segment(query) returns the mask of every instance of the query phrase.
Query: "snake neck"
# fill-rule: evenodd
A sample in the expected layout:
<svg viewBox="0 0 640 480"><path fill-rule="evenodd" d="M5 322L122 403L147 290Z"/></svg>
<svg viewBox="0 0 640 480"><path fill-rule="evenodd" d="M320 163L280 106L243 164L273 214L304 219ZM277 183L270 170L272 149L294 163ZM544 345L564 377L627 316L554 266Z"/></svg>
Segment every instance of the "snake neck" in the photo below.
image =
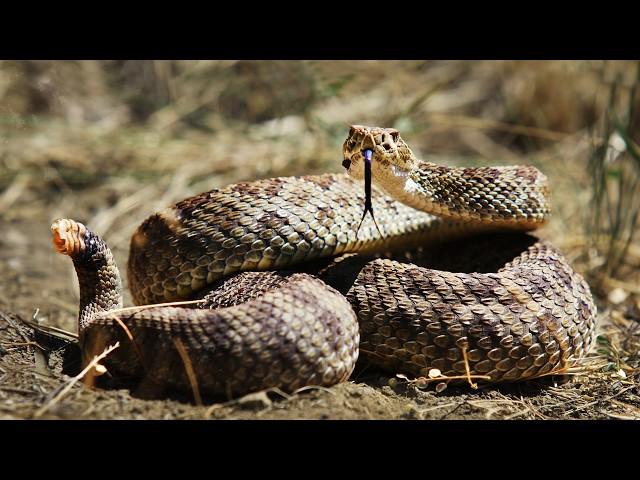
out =
<svg viewBox="0 0 640 480"><path fill-rule="evenodd" d="M547 178L538 170L531 166L474 167L468 168L442 166L418 159L400 136L396 129L353 125L343 146L344 166L353 178L366 180L368 171L373 182L392 197L413 208L451 220L488 226L493 229L530 230L540 227L546 220L550 212ZM373 153L373 161L365 158L366 151Z"/></svg>
<svg viewBox="0 0 640 480"><path fill-rule="evenodd" d="M414 167L408 170L393 168L382 182L375 182L387 193L408 206L442 217L472 223L484 223L491 222L497 227L521 230L530 230L540 227L546 220L550 212L547 179L539 170L530 166L513 166L469 168L443 166L413 158Z"/></svg>
<svg viewBox="0 0 640 480"><path fill-rule="evenodd" d="M102 238L88 229L80 223L67 219L55 221L52 227L54 234L54 243L58 252L68 255L72 259L79 283L80 295L80 304L78 318L78 330L81 336L84 330L96 314L123 307L122 284L120 274L111 251Z"/></svg>

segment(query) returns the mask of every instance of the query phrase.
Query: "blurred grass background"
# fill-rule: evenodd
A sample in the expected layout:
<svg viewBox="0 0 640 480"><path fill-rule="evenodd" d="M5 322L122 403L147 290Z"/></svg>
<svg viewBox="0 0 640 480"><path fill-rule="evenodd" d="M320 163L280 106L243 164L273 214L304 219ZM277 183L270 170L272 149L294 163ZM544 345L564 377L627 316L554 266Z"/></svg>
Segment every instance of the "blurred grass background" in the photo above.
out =
<svg viewBox="0 0 640 480"><path fill-rule="evenodd" d="M49 223L56 217L69 216L85 222L106 238L122 268L126 262L129 238L137 225L149 214L187 196L237 181L276 176L341 171L341 145L351 123L395 127L421 158L452 165L533 164L550 177L554 214L551 224L541 234L562 247L602 298L624 302L640 297L640 249L636 232L640 207L640 92L640 62L626 61L0 61L0 224L7 233L0 238L0 261L5 273L1 294L6 302L24 310L36 293L44 310L75 312L76 305L69 291L75 280L70 264L54 257L49 245ZM55 282L54 272L67 268L69 277Z"/></svg>

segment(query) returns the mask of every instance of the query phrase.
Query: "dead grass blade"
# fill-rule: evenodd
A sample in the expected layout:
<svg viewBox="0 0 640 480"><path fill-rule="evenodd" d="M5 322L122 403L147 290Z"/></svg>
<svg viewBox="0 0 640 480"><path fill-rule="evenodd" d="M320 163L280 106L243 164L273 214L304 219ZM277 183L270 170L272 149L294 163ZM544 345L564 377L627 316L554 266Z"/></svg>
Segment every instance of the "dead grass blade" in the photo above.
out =
<svg viewBox="0 0 640 480"><path fill-rule="evenodd" d="M199 406L203 405L201 397L198 383L194 368L188 353L185 347L180 338L174 336L173 341L185 367L185 371L189 380L196 404Z"/></svg>
<svg viewBox="0 0 640 480"><path fill-rule="evenodd" d="M589 248L598 252L602 260L590 273L593 282L601 289L604 278L615 277L627 260L627 254L635 237L640 217L640 154L632 138L637 105L636 99L640 91L640 86L637 82L631 87L625 89L620 78L616 78L609 90L608 108L602 118L601 134L592 133L592 147L588 165L592 184L591 204L585 226L586 235L590 240ZM640 61L637 65L637 79L640 80Z"/></svg>
<svg viewBox="0 0 640 480"><path fill-rule="evenodd" d="M87 373L92 369L98 366L100 361L108 355L114 350L119 347L119 342L116 342L116 344L109 346L100 354L94 357L84 369L77 375L68 381L64 387L49 401L35 412L33 416L34 419L41 417L43 414L60 401L71 389L77 382L84 378Z"/></svg>

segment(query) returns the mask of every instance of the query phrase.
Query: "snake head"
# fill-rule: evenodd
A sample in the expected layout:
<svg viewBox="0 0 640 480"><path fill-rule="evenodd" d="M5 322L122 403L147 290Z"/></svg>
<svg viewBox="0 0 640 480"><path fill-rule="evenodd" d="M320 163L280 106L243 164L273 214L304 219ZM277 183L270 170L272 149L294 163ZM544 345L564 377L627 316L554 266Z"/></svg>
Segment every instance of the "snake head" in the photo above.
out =
<svg viewBox="0 0 640 480"><path fill-rule="evenodd" d="M342 163L350 176L357 179L364 179L364 150L372 150L372 179L384 183L390 177L406 176L407 172L414 168L416 162L410 149L401 137L398 130L391 128L371 127L352 125L348 136L343 145L343 153L344 159Z"/></svg>

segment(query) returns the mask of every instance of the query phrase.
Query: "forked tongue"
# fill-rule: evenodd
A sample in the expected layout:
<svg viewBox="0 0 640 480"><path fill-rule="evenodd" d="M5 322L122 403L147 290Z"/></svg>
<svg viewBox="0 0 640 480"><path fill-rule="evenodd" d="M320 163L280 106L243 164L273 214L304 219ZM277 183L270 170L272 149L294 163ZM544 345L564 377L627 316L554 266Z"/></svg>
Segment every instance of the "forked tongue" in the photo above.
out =
<svg viewBox="0 0 640 480"><path fill-rule="evenodd" d="M372 196L371 191L371 168L373 151L367 148L363 150L364 160L365 158L364 167L365 200L363 215L356 231L356 237L367 213L370 213L376 227L381 237L384 237L375 219L371 200Z"/></svg>

